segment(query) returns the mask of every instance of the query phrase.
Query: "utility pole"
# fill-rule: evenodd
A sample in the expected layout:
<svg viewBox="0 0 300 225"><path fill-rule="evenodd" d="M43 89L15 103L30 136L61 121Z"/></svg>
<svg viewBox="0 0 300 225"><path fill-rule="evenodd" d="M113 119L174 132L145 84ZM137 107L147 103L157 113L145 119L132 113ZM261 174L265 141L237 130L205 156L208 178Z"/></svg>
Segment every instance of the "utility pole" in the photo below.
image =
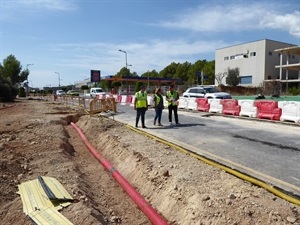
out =
<svg viewBox="0 0 300 225"><path fill-rule="evenodd" d="M57 74L58 74L58 78L59 88L60 86L60 79L61 81L60 77L60 73L58 72L54 72Z"/></svg>

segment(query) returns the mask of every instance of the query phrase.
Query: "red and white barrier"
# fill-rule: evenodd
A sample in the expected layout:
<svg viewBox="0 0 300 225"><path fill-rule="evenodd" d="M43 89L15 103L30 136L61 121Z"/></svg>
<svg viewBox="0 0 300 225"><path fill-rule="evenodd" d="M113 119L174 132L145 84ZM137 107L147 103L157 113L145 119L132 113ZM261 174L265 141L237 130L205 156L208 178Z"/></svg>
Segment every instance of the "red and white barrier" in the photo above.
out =
<svg viewBox="0 0 300 225"><path fill-rule="evenodd" d="M210 106L209 112L220 113L224 112L223 111L223 105L221 103L221 99L208 99L208 104L209 102Z"/></svg>
<svg viewBox="0 0 300 225"><path fill-rule="evenodd" d="M183 109L187 109L188 103L187 98L183 97L179 97L178 104L178 108Z"/></svg>
<svg viewBox="0 0 300 225"><path fill-rule="evenodd" d="M210 108L210 104L208 103L208 99L206 98L197 98L196 100L197 106L197 110L200 111L208 112Z"/></svg>
<svg viewBox="0 0 300 225"><path fill-rule="evenodd" d="M126 105L126 103L127 95L121 95L121 103L120 101L121 105Z"/></svg>
<svg viewBox="0 0 300 225"><path fill-rule="evenodd" d="M189 99L188 97L187 104L187 109L196 110L197 110L197 106L196 99L197 98L191 97Z"/></svg>
<svg viewBox="0 0 300 225"><path fill-rule="evenodd" d="M223 99L222 98L221 103L223 106L223 114L228 114L238 116L240 112L241 108L239 104L238 106L238 100L234 99Z"/></svg>
<svg viewBox="0 0 300 225"><path fill-rule="evenodd" d="M278 108L278 102L274 100L259 100L255 102L256 107L257 105L258 111L258 115L257 115L259 119L267 118L273 120L280 120L280 119L282 112L281 108Z"/></svg>
<svg viewBox="0 0 300 225"><path fill-rule="evenodd" d="M247 116L251 118L253 117L257 117L257 107L255 105L255 100L238 100L238 104L240 105L241 109L239 115L240 116Z"/></svg>
<svg viewBox="0 0 300 225"><path fill-rule="evenodd" d="M292 101L281 101L283 102L279 102L278 105L282 110L282 114L280 118L280 121L293 121L296 123L300 123L300 102Z"/></svg>

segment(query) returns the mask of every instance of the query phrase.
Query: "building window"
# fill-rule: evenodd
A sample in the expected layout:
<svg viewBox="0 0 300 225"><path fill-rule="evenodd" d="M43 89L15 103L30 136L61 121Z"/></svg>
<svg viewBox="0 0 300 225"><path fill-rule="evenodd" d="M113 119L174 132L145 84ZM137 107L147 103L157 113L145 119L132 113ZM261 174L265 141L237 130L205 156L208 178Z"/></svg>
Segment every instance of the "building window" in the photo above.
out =
<svg viewBox="0 0 300 225"><path fill-rule="evenodd" d="M256 56L256 52L251 52L250 55L251 56L249 57Z"/></svg>
<svg viewBox="0 0 300 225"><path fill-rule="evenodd" d="M241 76L240 79L240 84L252 84L252 76Z"/></svg>
<svg viewBox="0 0 300 225"><path fill-rule="evenodd" d="M239 59L244 57L244 55L242 54L236 54L235 57L235 59Z"/></svg>
<svg viewBox="0 0 300 225"><path fill-rule="evenodd" d="M235 56L230 56L231 61L233 59L235 59Z"/></svg>
<svg viewBox="0 0 300 225"><path fill-rule="evenodd" d="M270 50L268 54L270 55L268 56L272 56L272 52Z"/></svg>
<svg viewBox="0 0 300 225"><path fill-rule="evenodd" d="M224 56L224 61L229 60L229 57L227 55L225 58Z"/></svg>

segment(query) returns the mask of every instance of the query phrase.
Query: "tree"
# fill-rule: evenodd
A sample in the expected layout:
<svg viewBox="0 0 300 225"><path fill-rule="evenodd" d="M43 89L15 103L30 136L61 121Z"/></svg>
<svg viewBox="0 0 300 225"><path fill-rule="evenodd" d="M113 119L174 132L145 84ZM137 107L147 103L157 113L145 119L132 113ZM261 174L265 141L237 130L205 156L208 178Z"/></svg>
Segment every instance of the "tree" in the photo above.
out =
<svg viewBox="0 0 300 225"><path fill-rule="evenodd" d="M81 90L89 90L89 89L88 85L82 85L81 88Z"/></svg>
<svg viewBox="0 0 300 225"><path fill-rule="evenodd" d="M204 66L207 62L206 60L199 60L197 61L193 64L191 65L189 69L188 74L187 80L183 80L186 81L188 85L191 85L198 84L197 81L200 82L200 77L197 78L197 74L202 71Z"/></svg>
<svg viewBox="0 0 300 225"><path fill-rule="evenodd" d="M226 83L231 86L236 86L240 83L239 74L239 68L235 67L237 68L232 69L228 68L227 71Z"/></svg>
<svg viewBox="0 0 300 225"><path fill-rule="evenodd" d="M176 73L177 67L178 64L177 64L173 62L162 70L160 71L159 76L162 78L174 78Z"/></svg>
<svg viewBox="0 0 300 225"><path fill-rule="evenodd" d="M118 77L127 76L133 77L138 76L136 73L136 72L131 73L130 69L129 69L125 67L124 67L114 76Z"/></svg>
<svg viewBox="0 0 300 225"><path fill-rule="evenodd" d="M189 72L190 66L191 68L191 63L190 63L186 61L182 64L177 64L177 65L176 71L173 78L179 78L183 81L186 81L188 78Z"/></svg>
<svg viewBox="0 0 300 225"><path fill-rule="evenodd" d="M205 76L208 78L204 79L203 84L205 85L214 84L215 82L215 75L214 77L215 71L215 60L211 61L210 61L206 63L205 64L203 68L204 77Z"/></svg>
<svg viewBox="0 0 300 225"><path fill-rule="evenodd" d="M9 55L8 57L3 60L3 65L2 76L7 79L10 79L13 85L18 84L26 80L29 74L29 70L27 69L21 71L22 69L21 63L13 55Z"/></svg>
<svg viewBox="0 0 300 225"><path fill-rule="evenodd" d="M222 80L227 76L227 72L223 72L225 73L219 73L215 75L215 80L217 81L218 85L218 86L222 85Z"/></svg>
<svg viewBox="0 0 300 225"><path fill-rule="evenodd" d="M9 55L8 57L3 60L3 65L0 64L0 98L4 101L13 101L16 96L17 96L18 92L18 88L19 88L21 83L26 80L29 74L29 70L27 69L22 71L22 67L20 62L13 55Z"/></svg>
<svg viewBox="0 0 300 225"><path fill-rule="evenodd" d="M159 78L159 74L158 73L156 70L151 70L153 71L148 71L142 74L141 77L148 77L148 76L152 78Z"/></svg>

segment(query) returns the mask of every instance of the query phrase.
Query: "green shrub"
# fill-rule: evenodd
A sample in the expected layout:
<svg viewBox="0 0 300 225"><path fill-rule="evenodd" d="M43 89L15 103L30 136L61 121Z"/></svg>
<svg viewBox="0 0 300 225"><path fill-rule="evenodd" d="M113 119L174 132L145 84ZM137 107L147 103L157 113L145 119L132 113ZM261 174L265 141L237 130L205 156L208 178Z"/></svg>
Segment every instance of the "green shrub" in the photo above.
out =
<svg viewBox="0 0 300 225"><path fill-rule="evenodd" d="M300 95L300 88L298 88L294 86L288 89L289 94L294 95Z"/></svg>
<svg viewBox="0 0 300 225"><path fill-rule="evenodd" d="M1 101L8 102L14 101L15 98L18 92L18 89L8 83L1 84L0 82L0 97Z"/></svg>
<svg viewBox="0 0 300 225"><path fill-rule="evenodd" d="M26 97L26 93L24 87L20 87L19 90L19 94L18 92L19 97Z"/></svg>

